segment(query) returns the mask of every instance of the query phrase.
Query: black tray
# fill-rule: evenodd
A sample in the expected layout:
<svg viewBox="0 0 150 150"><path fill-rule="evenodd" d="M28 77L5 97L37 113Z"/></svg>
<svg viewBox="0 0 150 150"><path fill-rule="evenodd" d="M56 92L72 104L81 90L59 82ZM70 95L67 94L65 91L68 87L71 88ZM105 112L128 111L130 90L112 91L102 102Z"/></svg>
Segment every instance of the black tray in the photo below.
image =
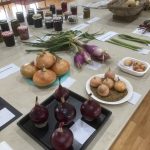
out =
<svg viewBox="0 0 150 150"><path fill-rule="evenodd" d="M54 116L54 109L57 104L57 101L55 100L53 95L52 95L41 104L47 107L48 107L49 113L50 114L49 117L48 126L42 129L40 129L36 128L29 118L29 114L28 114L25 116L17 123L20 128L22 129L30 136L35 140L46 150L53 150L53 149L50 142L50 137L55 128L58 126L57 122ZM85 98L71 91L70 90L70 95L68 101L75 106L76 110L76 116L73 123L70 126L67 127L70 128L73 124L75 122L79 119L80 119L85 122L89 125L96 129L95 130L93 133L87 140L84 144L81 144L74 139L73 145L71 149L69 150L84 150L90 142L91 141L106 122L110 116L112 112L102 107L102 112L100 116L97 120L90 122L84 120L81 115L80 111L80 107L83 101L84 102L86 100Z"/></svg>

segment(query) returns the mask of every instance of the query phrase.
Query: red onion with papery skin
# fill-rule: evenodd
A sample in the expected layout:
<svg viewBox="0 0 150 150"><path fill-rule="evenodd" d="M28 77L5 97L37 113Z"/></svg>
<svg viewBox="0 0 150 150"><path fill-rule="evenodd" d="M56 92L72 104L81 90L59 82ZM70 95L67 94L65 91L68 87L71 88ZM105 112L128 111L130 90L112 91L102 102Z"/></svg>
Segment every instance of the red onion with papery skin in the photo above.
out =
<svg viewBox="0 0 150 150"><path fill-rule="evenodd" d="M84 60L86 63L91 63L92 60L90 55L87 51L83 50L82 53Z"/></svg>
<svg viewBox="0 0 150 150"><path fill-rule="evenodd" d="M65 101L69 98L69 90L62 86L60 82L60 77L59 79L59 86L56 90L54 94L55 99L59 102L61 102L62 98L63 96L64 99L62 100L66 100Z"/></svg>
<svg viewBox="0 0 150 150"><path fill-rule="evenodd" d="M96 119L100 116L101 112L101 106L95 101L91 99L87 100L81 105L80 110L82 115L84 119L88 121L92 121Z"/></svg>
<svg viewBox="0 0 150 150"><path fill-rule="evenodd" d="M75 117L76 115L76 111L75 107L67 102L63 102L65 103L58 104L56 108L55 107L55 111L54 114L55 112L55 117L58 122L64 122L64 125L67 125L71 123Z"/></svg>
<svg viewBox="0 0 150 150"><path fill-rule="evenodd" d="M47 125L48 118L49 116L48 109L47 108L43 106L38 103L38 97L36 97L36 102L34 107L31 111L29 115L30 118L35 125L36 127L41 128Z"/></svg>
<svg viewBox="0 0 150 150"><path fill-rule="evenodd" d="M52 135L51 140L52 145L55 150L67 150L72 146L73 142L73 134L71 130L67 128L61 127L61 126L55 130Z"/></svg>
<svg viewBox="0 0 150 150"><path fill-rule="evenodd" d="M76 55L74 57L74 63L77 68L81 69L83 64L85 63L85 60L81 52L80 52L76 53Z"/></svg>

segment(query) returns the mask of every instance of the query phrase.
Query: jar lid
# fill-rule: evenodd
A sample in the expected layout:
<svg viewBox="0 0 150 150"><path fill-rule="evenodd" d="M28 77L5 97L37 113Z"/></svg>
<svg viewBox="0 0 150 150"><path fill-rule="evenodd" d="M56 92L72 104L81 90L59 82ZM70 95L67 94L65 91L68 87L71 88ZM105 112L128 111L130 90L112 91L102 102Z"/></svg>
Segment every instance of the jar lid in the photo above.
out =
<svg viewBox="0 0 150 150"><path fill-rule="evenodd" d="M84 10L90 10L90 8L88 7L84 7Z"/></svg>
<svg viewBox="0 0 150 150"><path fill-rule="evenodd" d="M63 15L71 15L72 13L68 11L67 11L63 13L65 14Z"/></svg>
<svg viewBox="0 0 150 150"><path fill-rule="evenodd" d="M35 9L32 8L28 9L28 13L34 12L34 10Z"/></svg>
<svg viewBox="0 0 150 150"><path fill-rule="evenodd" d="M11 31L4 31L6 32L2 32L2 36L5 37L9 37L13 35L13 32Z"/></svg>
<svg viewBox="0 0 150 150"><path fill-rule="evenodd" d="M34 14L32 18L35 20L40 19L42 18L41 14Z"/></svg>
<svg viewBox="0 0 150 150"><path fill-rule="evenodd" d="M0 24L7 23L7 20L0 20Z"/></svg>
<svg viewBox="0 0 150 150"><path fill-rule="evenodd" d="M45 21L50 21L54 19L51 17L45 17Z"/></svg>
<svg viewBox="0 0 150 150"><path fill-rule="evenodd" d="M52 20L57 21L62 20L62 17L58 16L52 18L54 19Z"/></svg>
<svg viewBox="0 0 150 150"><path fill-rule="evenodd" d="M11 21L12 23L17 22L17 23L20 22L16 19L12 19Z"/></svg>
<svg viewBox="0 0 150 150"><path fill-rule="evenodd" d="M16 14L23 14L23 12L16 12Z"/></svg>
<svg viewBox="0 0 150 150"><path fill-rule="evenodd" d="M16 29L20 30L24 30L28 29L28 27L23 25L21 26L20 26Z"/></svg>

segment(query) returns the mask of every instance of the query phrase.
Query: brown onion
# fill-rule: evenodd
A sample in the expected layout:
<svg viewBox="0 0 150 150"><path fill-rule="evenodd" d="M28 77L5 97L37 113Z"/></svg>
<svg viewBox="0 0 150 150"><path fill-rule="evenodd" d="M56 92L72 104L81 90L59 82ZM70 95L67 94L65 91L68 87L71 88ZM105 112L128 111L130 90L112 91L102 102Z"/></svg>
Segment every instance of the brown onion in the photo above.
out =
<svg viewBox="0 0 150 150"><path fill-rule="evenodd" d="M115 79L115 73L112 71L111 71L110 67L109 69L105 74L105 78L109 78L113 80Z"/></svg>
<svg viewBox="0 0 150 150"><path fill-rule="evenodd" d="M40 87L48 86L49 85L55 81L56 80L56 76L55 72L52 71L45 68L44 68L40 70L39 70L34 74L33 79L34 84Z"/></svg>
<svg viewBox="0 0 150 150"><path fill-rule="evenodd" d="M51 68L51 70L55 72L57 76L60 76L64 74L70 69L70 65L69 62L61 58L56 57L58 58L57 59L55 63Z"/></svg>
<svg viewBox="0 0 150 150"><path fill-rule="evenodd" d="M122 82L119 78L118 81L115 82L114 89L119 92L124 92L126 89L126 85L123 81Z"/></svg>
<svg viewBox="0 0 150 150"><path fill-rule="evenodd" d="M34 63L34 60L33 62L25 64L21 66L20 71L23 76L27 78L32 78L35 72L38 70Z"/></svg>
<svg viewBox="0 0 150 150"><path fill-rule="evenodd" d="M107 85L109 88L110 89L112 89L114 86L114 81L112 80L113 79L107 78L103 80L103 84Z"/></svg>
<svg viewBox="0 0 150 150"><path fill-rule="evenodd" d="M94 77L90 80L90 86L96 88L101 84L102 84L102 79L99 77L96 76Z"/></svg>
<svg viewBox="0 0 150 150"><path fill-rule="evenodd" d="M56 57L52 54L46 51L42 51L44 52L40 52L37 57L36 60L36 65L39 69L43 69L42 68L44 64L45 68L47 68L47 69L51 67L55 62L56 61Z"/></svg>
<svg viewBox="0 0 150 150"><path fill-rule="evenodd" d="M103 84L101 84L97 89L97 93L101 96L105 97L109 95L109 87L107 85Z"/></svg>

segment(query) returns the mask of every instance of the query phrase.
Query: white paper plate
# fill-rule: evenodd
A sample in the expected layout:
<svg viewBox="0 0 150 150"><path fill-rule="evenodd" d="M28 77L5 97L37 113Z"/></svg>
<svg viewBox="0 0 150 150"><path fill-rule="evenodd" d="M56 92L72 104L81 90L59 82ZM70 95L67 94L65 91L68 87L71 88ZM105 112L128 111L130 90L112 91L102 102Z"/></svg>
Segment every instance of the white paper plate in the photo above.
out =
<svg viewBox="0 0 150 150"><path fill-rule="evenodd" d="M116 78L120 77L119 78L120 80L125 82L127 89L128 92L126 96L120 100L113 102L109 102L102 99L100 99L94 95L92 91L91 90L90 85L90 81L93 77L97 76L103 78L104 76L104 74L97 74L99 75L95 75L91 77L90 77L86 83L86 90L89 95L91 92L92 96L91 97L97 101L101 103L114 105L123 103L129 100L132 96L133 92L133 88L129 81L122 77L123 76L116 75Z"/></svg>

